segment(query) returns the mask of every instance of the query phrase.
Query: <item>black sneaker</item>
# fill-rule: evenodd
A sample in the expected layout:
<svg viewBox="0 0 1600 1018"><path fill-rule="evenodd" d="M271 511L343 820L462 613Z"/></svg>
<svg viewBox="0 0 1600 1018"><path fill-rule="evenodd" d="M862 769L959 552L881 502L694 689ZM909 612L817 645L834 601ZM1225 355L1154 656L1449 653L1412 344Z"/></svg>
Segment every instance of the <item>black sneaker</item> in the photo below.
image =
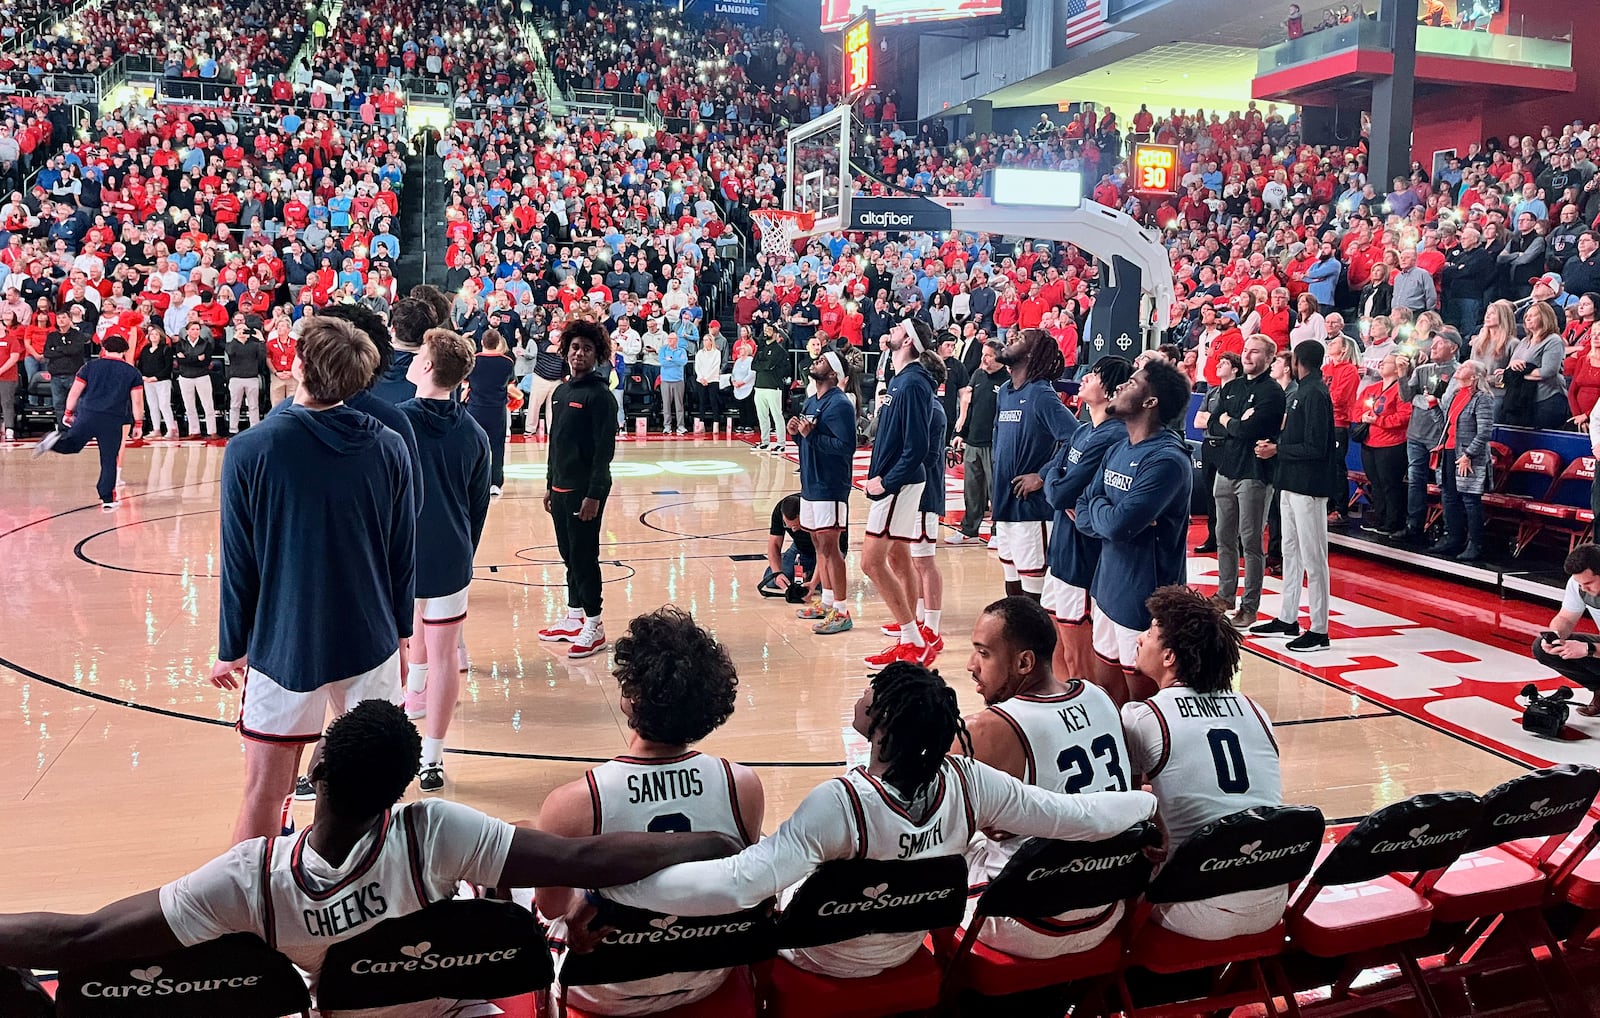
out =
<svg viewBox="0 0 1600 1018"><path fill-rule="evenodd" d="M1331 642L1328 635L1308 631L1286 644L1286 649L1293 652L1307 652L1313 650L1330 648Z"/></svg>
<svg viewBox="0 0 1600 1018"><path fill-rule="evenodd" d="M1195 546L1192 550L1194 554L1212 554L1217 551L1217 547L1214 541L1208 541L1200 545Z"/></svg>
<svg viewBox="0 0 1600 1018"><path fill-rule="evenodd" d="M437 792L443 789L445 783L442 764L424 765L419 780L419 789L424 792Z"/></svg>
<svg viewBox="0 0 1600 1018"><path fill-rule="evenodd" d="M1289 623L1274 618L1266 622L1251 627L1249 633L1254 636L1285 636L1294 637L1299 635L1300 631L1297 624Z"/></svg>
<svg viewBox="0 0 1600 1018"><path fill-rule="evenodd" d="M293 797L294 801L313 801L318 797L314 787L306 776L298 776L296 782Z"/></svg>

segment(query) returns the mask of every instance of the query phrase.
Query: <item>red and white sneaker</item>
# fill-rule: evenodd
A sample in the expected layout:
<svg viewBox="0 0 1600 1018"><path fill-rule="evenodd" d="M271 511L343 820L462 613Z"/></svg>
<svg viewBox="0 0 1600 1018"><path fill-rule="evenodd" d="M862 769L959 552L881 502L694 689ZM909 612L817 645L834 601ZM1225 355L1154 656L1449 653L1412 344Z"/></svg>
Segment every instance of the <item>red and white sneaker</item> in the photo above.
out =
<svg viewBox="0 0 1600 1018"><path fill-rule="evenodd" d="M899 637L901 628L899 623L891 622L880 626L880 631L884 636L897 639Z"/></svg>
<svg viewBox="0 0 1600 1018"><path fill-rule="evenodd" d="M926 626L919 626L926 645L926 653L921 663L930 666L939 653L944 649L945 643L941 635L935 633Z"/></svg>
<svg viewBox="0 0 1600 1018"><path fill-rule="evenodd" d="M904 643L895 643L878 654L866 656L863 661L872 672L881 671L889 665L898 662L921 664L926 663L927 647Z"/></svg>
<svg viewBox="0 0 1600 1018"><path fill-rule="evenodd" d="M538 639L544 642L571 642L582 633L586 619L581 616L576 617L568 616L550 627L539 631Z"/></svg>
<svg viewBox="0 0 1600 1018"><path fill-rule="evenodd" d="M597 620L585 620L582 630L573 640L568 652L569 659L583 659L599 653L607 646L607 640L602 623Z"/></svg>

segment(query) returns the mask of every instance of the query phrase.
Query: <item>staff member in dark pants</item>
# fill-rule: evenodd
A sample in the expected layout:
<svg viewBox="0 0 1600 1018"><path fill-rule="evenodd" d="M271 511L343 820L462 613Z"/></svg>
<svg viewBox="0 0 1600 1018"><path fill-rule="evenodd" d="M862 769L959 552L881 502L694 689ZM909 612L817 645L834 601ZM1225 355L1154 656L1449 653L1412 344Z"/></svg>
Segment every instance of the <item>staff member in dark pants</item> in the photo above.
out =
<svg viewBox="0 0 1600 1018"><path fill-rule="evenodd" d="M983 345L979 368L970 377L971 393L966 417L952 444L962 455L964 467L963 493L964 497L964 515L959 533L947 535L946 544L984 544L977 535L990 502L990 489L993 479L993 439L997 408L998 388L1009 379L1009 372L995 359L1002 347L999 342L991 340Z"/></svg>
<svg viewBox="0 0 1600 1018"><path fill-rule="evenodd" d="M35 458L53 449L64 454L74 454L81 451L92 438L98 443L100 457L100 475L96 486L105 512L116 509L115 487L124 426L132 423L131 437L137 440L141 436L144 407L143 378L132 365L127 340L118 336L107 337L103 346L104 356L90 361L79 368L66 397L63 418L69 430L49 432L34 448Z"/></svg>
<svg viewBox="0 0 1600 1018"><path fill-rule="evenodd" d="M505 342L498 330L490 328L484 332L481 341L482 345L467 380L469 391L466 409L483 429L488 438L491 455L491 496L500 496L504 485L504 458L507 429L508 388L514 371L514 362L507 352Z"/></svg>
<svg viewBox="0 0 1600 1018"><path fill-rule="evenodd" d="M585 658L600 652L607 644L602 622L602 585L598 555L604 505L612 483L610 467L615 453L617 403L604 377L597 373L597 365L611 362L610 336L593 321L569 321L561 336L562 353L568 365L569 378L554 394L544 507L553 519L559 552L567 570L568 616L538 635L545 642L571 642L569 658Z"/></svg>
<svg viewBox="0 0 1600 1018"><path fill-rule="evenodd" d="M1563 568L1568 577L1561 606L1543 633L1535 638L1532 649L1534 659L1560 676L1585 687L1595 694L1590 703L1576 709L1584 717L1600 717L1600 638L1592 634L1580 634L1573 632L1585 613L1600 622L1600 548L1591 543L1578 545L1565 559Z"/></svg>

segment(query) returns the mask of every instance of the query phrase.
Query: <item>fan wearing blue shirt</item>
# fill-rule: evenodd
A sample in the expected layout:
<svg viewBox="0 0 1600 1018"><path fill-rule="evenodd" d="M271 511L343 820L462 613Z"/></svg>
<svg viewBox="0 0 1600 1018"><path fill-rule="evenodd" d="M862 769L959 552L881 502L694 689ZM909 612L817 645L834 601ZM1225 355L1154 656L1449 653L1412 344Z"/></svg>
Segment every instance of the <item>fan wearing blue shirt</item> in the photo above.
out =
<svg viewBox="0 0 1600 1018"><path fill-rule="evenodd" d="M1061 402L1052 384L1064 372L1064 358L1051 335L1038 329L1012 330L1009 343L997 355L998 362L1009 370L1011 378L998 389L993 451L992 516L998 554L1003 567L1007 596L1027 596L1039 601L1045 584L1049 527L1054 511L1044 494L1044 474L1061 443L1069 441L1077 430L1077 421Z"/></svg>
<svg viewBox="0 0 1600 1018"><path fill-rule="evenodd" d="M1059 635L1055 655L1055 674L1066 678L1087 677L1101 685L1119 706L1127 690L1118 667L1105 674L1097 672L1091 641L1089 590L1100 559L1100 542L1078 531L1072 518L1079 499L1100 471L1106 452L1128 436L1125 424L1107 413L1111 396L1131 377L1134 368L1124 357L1108 356L1100 358L1080 382L1079 397L1090 417L1061 449L1044 474L1044 495L1055 511L1048 547L1048 568L1041 603L1055 621Z"/></svg>
<svg viewBox="0 0 1600 1018"><path fill-rule="evenodd" d="M1191 385L1180 371L1162 358L1152 358L1112 395L1107 415L1124 423L1128 437L1106 451L1101 470L1077 502L1074 524L1082 534L1100 541L1100 560L1090 587L1093 651L1101 663L1119 669L1127 690L1124 700L1144 700L1158 692L1155 680L1136 671L1137 644L1152 621L1145 602L1158 588L1186 582L1186 546L1194 463L1185 439L1172 429L1188 408Z"/></svg>

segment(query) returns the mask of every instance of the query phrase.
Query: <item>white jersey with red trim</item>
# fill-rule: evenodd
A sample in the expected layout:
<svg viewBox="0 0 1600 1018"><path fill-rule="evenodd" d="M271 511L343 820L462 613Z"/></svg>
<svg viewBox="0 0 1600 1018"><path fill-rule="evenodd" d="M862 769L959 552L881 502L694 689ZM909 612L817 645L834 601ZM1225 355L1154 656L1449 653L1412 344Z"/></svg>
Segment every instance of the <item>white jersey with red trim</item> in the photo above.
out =
<svg viewBox="0 0 1600 1018"><path fill-rule="evenodd" d="M326 952L335 944L362 934L383 920L416 912L427 904L456 897L459 880L491 886L499 880L514 832L510 825L458 804L435 800L400 806L388 811L337 866L322 859L309 844L312 827L293 836L243 842L199 869L161 888L160 899L165 918L180 942L189 947L234 932L253 932L312 976L312 992ZM439 1001L407 1008L365 1010L338 1014L420 1016L442 1013L455 1003Z"/></svg>
<svg viewBox="0 0 1600 1018"><path fill-rule="evenodd" d="M676 757L657 759L622 756L595 767L586 774L594 817L593 834L652 832L720 832L749 845L757 832L748 829L739 809L736 784L730 763L722 758L691 752ZM568 1000L584 1012L611 1015L649 1014L700 1001L718 991L731 970L717 969L691 973L673 973L643 980L567 988ZM551 923L551 940L565 941L566 923L558 919Z"/></svg>
<svg viewBox="0 0 1600 1018"><path fill-rule="evenodd" d="M1269 718L1250 698L1237 692L1199 693L1185 686L1169 686L1146 701L1126 704L1121 711L1133 769L1147 777L1160 805L1158 811L1167 834L1169 850L1175 850L1206 825L1231 813L1258 806L1283 804L1279 755ZM1202 902L1165 906L1157 915L1166 928L1205 940L1264 931L1282 914L1287 891L1268 891L1221 896Z"/></svg>
<svg viewBox="0 0 1600 1018"><path fill-rule="evenodd" d="M854 858L878 860L909 860L962 854L978 829L968 791L966 771L953 758L947 758L937 777L914 803L905 801L898 791L858 766L836 780L845 787L849 813L838 818L846 827L845 835L854 842ZM780 952L798 967L841 978L870 976L908 962L925 938L921 933L867 935L839 943Z"/></svg>
<svg viewBox="0 0 1600 1018"><path fill-rule="evenodd" d="M1007 724L1022 745L1025 761L1022 781L1058 793L1128 790L1131 777L1121 718L1116 705L1099 686L1075 680L1066 692L1051 696L1016 696L987 710ZM1046 958L1088 950L1100 944L1120 920L1123 910L1120 903L1103 908L1073 910L1040 922L989 918L979 934L980 942L1010 955L1029 958ZM1026 839L1014 838L996 840L980 833L972 842L967 854L971 882L968 919L979 895L1002 870Z"/></svg>

